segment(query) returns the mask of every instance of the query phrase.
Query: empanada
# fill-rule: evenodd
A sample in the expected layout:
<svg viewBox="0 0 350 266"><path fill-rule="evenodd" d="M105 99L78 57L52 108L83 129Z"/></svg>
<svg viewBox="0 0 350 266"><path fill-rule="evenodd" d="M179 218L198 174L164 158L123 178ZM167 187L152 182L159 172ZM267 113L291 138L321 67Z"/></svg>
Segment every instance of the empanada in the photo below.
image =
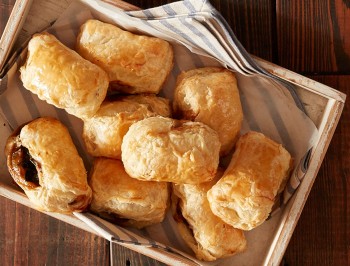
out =
<svg viewBox="0 0 350 266"><path fill-rule="evenodd" d="M194 69L182 73L178 76L176 88L174 92L174 113L182 119L186 119L203 123L209 126L218 132L221 144L221 155L226 155L232 148L238 138L240 132L243 116L239 93L235 76L232 72L224 68L214 67L206 67L202 68Z"/></svg>
<svg viewBox="0 0 350 266"><path fill-rule="evenodd" d="M89 117L96 113L106 95L109 83L107 74L99 67L86 60L74 51L65 46L51 34L46 33L35 34L28 44L28 53L26 62L20 69L21 74L20 77L25 88L37 95L41 99L59 108L63 108L69 113L82 119Z"/></svg>
<svg viewBox="0 0 350 266"><path fill-rule="evenodd" d="M220 142L217 134L214 130L202 123L189 121L182 121L161 117L150 117L135 123L130 127L122 142L122 158L126 171L130 176L141 180L164 181L178 183L189 183L194 184L209 181L213 179L216 173L219 161Z"/></svg>
<svg viewBox="0 0 350 266"><path fill-rule="evenodd" d="M14 180L24 191L32 203L39 209L45 211L65 213L85 210L91 200L91 190L88 184L86 171L83 162L76 149L66 127L60 122L53 118L38 118L20 128L11 136L7 140L5 151L9 171Z"/></svg>
<svg viewBox="0 0 350 266"><path fill-rule="evenodd" d="M92 117L84 121L83 134L85 145L89 154L96 157L101 156L118 159L121 159L121 144L124 136L132 124L147 117L159 115L162 116L171 116L171 110L169 100L153 95L132 95L130 96L119 97L115 100L110 102L104 102L96 114Z"/></svg>
<svg viewBox="0 0 350 266"><path fill-rule="evenodd" d="M107 218L126 226L130 226L140 228L163 221L169 202L169 190L168 183L162 182L141 181L131 178L125 171L122 162L119 160L110 159L101 157L95 159L89 183L92 189L93 193L92 201L90 206L91 210Z"/></svg>
<svg viewBox="0 0 350 266"><path fill-rule="evenodd" d="M224 172L218 171L216 178L209 182L198 184L173 184L172 205L172 210L174 218L178 226L179 232L185 241L194 252L197 258L201 260L210 261L230 256L236 254L245 250L246 246L246 240L242 231L231 226L225 223L219 218L212 213L207 197L207 192L217 181Z"/></svg>
<svg viewBox="0 0 350 266"><path fill-rule="evenodd" d="M286 183L291 168L292 162L291 156L288 152L282 145L277 143L260 133L251 131L242 136L238 141L231 161L223 176L208 192L208 199L213 213L232 226L244 230L250 230L256 227L265 221L270 213L274 203L277 194L282 191Z"/></svg>
<svg viewBox="0 0 350 266"><path fill-rule="evenodd" d="M76 50L85 58L101 67L108 73L110 82L112 83L112 89L115 88L120 91L127 93L158 93L171 70L173 65L173 51L171 45L167 42L158 38L134 34L130 32L125 31L114 25L95 20L89 20L82 25L77 39Z"/></svg>

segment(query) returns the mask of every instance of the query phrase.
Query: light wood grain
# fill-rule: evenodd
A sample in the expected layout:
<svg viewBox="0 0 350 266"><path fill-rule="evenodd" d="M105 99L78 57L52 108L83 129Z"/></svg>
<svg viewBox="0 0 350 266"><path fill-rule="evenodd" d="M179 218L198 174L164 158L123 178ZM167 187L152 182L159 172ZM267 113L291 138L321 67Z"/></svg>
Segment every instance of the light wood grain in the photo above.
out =
<svg viewBox="0 0 350 266"><path fill-rule="evenodd" d="M17 0L14 5L12 14L23 14L20 16L13 16L12 23L8 23L4 28L3 33L0 40L0 70L4 67L5 61L10 55L11 50L23 26L27 14L30 6L31 6L32 0Z"/></svg>

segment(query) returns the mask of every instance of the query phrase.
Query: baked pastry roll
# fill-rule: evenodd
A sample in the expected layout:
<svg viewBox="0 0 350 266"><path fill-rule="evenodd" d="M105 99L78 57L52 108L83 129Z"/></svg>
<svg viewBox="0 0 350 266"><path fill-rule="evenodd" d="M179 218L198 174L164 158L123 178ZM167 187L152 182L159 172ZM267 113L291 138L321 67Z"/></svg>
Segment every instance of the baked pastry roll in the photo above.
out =
<svg viewBox="0 0 350 266"><path fill-rule="evenodd" d="M111 102L104 102L101 107L94 116L84 121L83 134L83 138L86 147L89 154L96 157L101 156L118 159L121 159L121 146L122 140L129 128L131 124L148 117L159 115L162 116L171 116L171 110L169 100L153 95L132 95L130 96L120 97L116 100Z"/></svg>
<svg viewBox="0 0 350 266"><path fill-rule="evenodd" d="M170 118L158 117L151 117L135 123L130 127L122 142L122 158L126 171L131 177L142 180L163 181L178 183L189 183L193 184L209 181L213 179L216 173L219 161L220 142L217 133L212 129L202 123L196 122L175 120Z"/></svg>
<svg viewBox="0 0 350 266"><path fill-rule="evenodd" d="M171 45L167 42L159 38L137 35L119 28L119 27L96 20L89 20L81 26L77 40L76 49L80 55L104 69L108 73L109 79L112 84L112 90L113 88L126 93L158 93L171 70L173 65L173 51Z"/></svg>
<svg viewBox="0 0 350 266"><path fill-rule="evenodd" d="M107 158L95 158L91 174L90 183L93 193L90 209L104 217L126 226L130 226L140 228L163 221L169 202L169 190L168 183L162 182L153 182L141 181L131 178L125 171L121 161Z"/></svg>
<svg viewBox="0 0 350 266"><path fill-rule="evenodd" d="M205 67L188 71L180 74L177 79L177 84L174 93L174 103L173 101L174 112L181 118L204 123L218 132L221 144L221 155L227 154L233 147L238 137L241 127L243 116L239 93L235 76L232 72L224 68L212 67Z"/></svg>
<svg viewBox="0 0 350 266"><path fill-rule="evenodd" d="M223 176L207 193L212 212L225 222L237 228L244 230L250 230L256 227L265 221L270 213L274 203L277 194L283 190L290 172L292 163L291 154L279 144L268 138L261 133L255 132L248 132L239 139L237 143L236 148L230 163Z"/></svg>
<svg viewBox="0 0 350 266"><path fill-rule="evenodd" d="M23 83L24 87L33 93L38 95L39 98L59 108L63 108L69 113L82 119L93 115L98 109L105 98L109 84L108 77L106 73L99 67L86 60L74 51L65 46L52 35L48 33L42 33L40 34L35 34L28 44L28 53L26 62L20 69L21 74L20 76Z"/></svg>
<svg viewBox="0 0 350 266"><path fill-rule="evenodd" d="M60 122L53 118L38 118L21 127L10 136L7 141L5 151L9 171L14 180L24 191L32 203L39 209L44 211L65 213L72 212L77 212L85 210L91 200L92 193L87 181L87 174L83 162L76 149L66 127Z"/></svg>
<svg viewBox="0 0 350 266"><path fill-rule="evenodd" d="M217 181L222 175L223 171L218 171L216 178L209 182L198 184L173 184L172 205L172 210L174 219L177 223L180 235L194 252L197 258L201 260L210 261L230 256L236 254L245 250L246 246L246 240L242 231L231 226L225 223L219 218L212 213L207 197L207 192Z"/></svg>

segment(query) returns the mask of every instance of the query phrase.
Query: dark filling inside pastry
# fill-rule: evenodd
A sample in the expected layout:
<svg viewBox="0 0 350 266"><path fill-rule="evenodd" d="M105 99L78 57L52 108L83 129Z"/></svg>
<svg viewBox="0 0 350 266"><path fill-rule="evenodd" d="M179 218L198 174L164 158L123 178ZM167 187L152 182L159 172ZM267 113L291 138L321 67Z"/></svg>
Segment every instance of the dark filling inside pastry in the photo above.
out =
<svg viewBox="0 0 350 266"><path fill-rule="evenodd" d="M32 158L30 154L29 153L28 149L23 146L20 146L13 152L12 157L12 164L14 167L18 167L22 176L20 176L26 180L24 181L30 182L35 185L39 187L38 169L37 171L38 166L40 169L40 164Z"/></svg>
<svg viewBox="0 0 350 266"><path fill-rule="evenodd" d="M40 186L39 181L38 172L41 171L41 167L40 163L33 159L26 147L22 146L19 136L19 133L22 127L17 130L11 135L7 141L5 152L7 157L7 162L8 168L14 180L18 185L23 186L29 189L35 188Z"/></svg>
<svg viewBox="0 0 350 266"><path fill-rule="evenodd" d="M39 186L39 181L37 168L39 165L39 163L32 158L29 153L28 149L22 146L21 145L21 149L23 154L22 166L25 170L25 180L29 182L31 182Z"/></svg>

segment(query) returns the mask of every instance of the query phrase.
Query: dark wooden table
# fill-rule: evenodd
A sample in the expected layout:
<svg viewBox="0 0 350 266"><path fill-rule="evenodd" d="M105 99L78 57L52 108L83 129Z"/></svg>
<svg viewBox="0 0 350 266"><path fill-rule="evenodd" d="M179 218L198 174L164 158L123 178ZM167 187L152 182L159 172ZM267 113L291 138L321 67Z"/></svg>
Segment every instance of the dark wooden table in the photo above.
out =
<svg viewBox="0 0 350 266"><path fill-rule="evenodd" d="M253 0L211 0L212 4L223 14L239 39L250 53L323 83L347 94L350 94L350 0ZM350 265L350 109L347 103L332 141L285 254L281 265ZM4 198L0 196L0 265L110 265L110 249L113 248L117 255L113 265L163 265L158 262L119 246L110 247L109 243L103 239ZM1 0L0 5L0 33L2 33L15 0ZM129 3L145 8L156 6L171 1L159 0L133 0Z"/></svg>

